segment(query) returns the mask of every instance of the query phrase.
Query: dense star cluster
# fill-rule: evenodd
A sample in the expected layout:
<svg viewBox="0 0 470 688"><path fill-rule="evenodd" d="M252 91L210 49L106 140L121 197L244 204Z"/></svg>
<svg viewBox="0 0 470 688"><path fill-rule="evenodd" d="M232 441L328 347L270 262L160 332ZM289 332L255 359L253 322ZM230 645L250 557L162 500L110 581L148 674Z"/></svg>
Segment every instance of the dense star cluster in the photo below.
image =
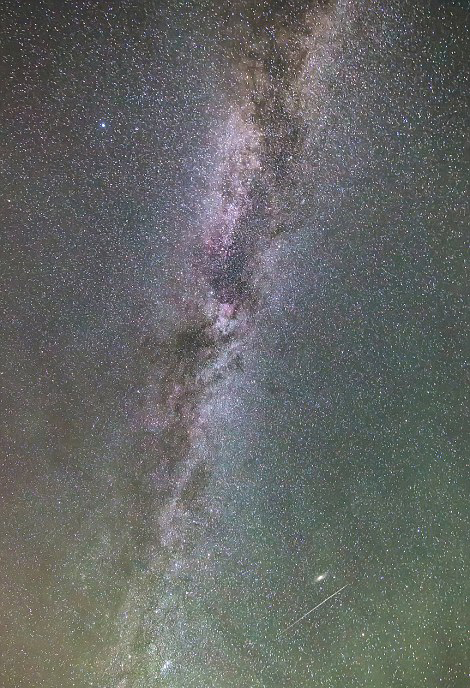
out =
<svg viewBox="0 0 470 688"><path fill-rule="evenodd" d="M248 688L434 688L463 688L470 681L465 606L468 601L468 385L465 340L468 318L464 277L468 179L468 10L463 3L347 0L108 0L39 0L33 3L3 0L0 36L3 94L0 105L2 254L0 496L1 688Z"/></svg>

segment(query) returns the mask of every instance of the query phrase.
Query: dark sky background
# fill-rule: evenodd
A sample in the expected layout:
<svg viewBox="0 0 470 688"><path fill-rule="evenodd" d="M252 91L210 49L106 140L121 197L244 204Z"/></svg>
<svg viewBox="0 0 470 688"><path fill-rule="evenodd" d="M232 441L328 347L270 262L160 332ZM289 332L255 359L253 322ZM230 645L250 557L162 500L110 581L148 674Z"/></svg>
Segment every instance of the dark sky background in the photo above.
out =
<svg viewBox="0 0 470 688"><path fill-rule="evenodd" d="M465 3L353 2L322 3L278 2L1 1L0 33L1 296L0 573L0 685L4 688L297 687L347 688L463 688L469 681L468 605L468 294L465 278L465 245L468 241L468 135L469 13ZM239 250L236 264L204 256L204 246L232 221L215 210L219 196L234 215L246 196L251 204L227 240ZM216 293L214 264L236 296ZM348 586L291 629L287 626L344 586ZM282 45L289 57L287 64L270 59ZM247 144L250 126L262 143Z"/></svg>

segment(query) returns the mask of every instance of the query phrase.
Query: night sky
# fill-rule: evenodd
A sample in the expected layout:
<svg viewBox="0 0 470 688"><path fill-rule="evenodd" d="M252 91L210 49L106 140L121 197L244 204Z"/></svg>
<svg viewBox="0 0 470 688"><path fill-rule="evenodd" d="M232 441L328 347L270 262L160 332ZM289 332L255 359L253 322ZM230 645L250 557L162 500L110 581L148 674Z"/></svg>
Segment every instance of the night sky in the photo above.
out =
<svg viewBox="0 0 470 688"><path fill-rule="evenodd" d="M468 299L465 270L468 237L469 9L465 2L309 0L0 0L1 411L0 438L0 688L463 688L470 685L468 631L469 564Z"/></svg>

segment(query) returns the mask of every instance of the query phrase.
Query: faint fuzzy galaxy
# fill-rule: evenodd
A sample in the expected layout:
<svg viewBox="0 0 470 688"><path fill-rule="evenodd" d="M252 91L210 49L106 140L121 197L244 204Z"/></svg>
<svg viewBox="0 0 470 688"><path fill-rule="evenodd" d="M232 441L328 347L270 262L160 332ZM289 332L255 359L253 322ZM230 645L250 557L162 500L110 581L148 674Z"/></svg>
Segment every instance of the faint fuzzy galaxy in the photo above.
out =
<svg viewBox="0 0 470 688"><path fill-rule="evenodd" d="M0 683L2 687L191 688L307 688L463 688L469 681L468 606L468 295L465 284L465 240L468 236L468 9L463 2L264 1L216 2L4 0L0 33L1 74L2 274L0 489Z"/></svg>

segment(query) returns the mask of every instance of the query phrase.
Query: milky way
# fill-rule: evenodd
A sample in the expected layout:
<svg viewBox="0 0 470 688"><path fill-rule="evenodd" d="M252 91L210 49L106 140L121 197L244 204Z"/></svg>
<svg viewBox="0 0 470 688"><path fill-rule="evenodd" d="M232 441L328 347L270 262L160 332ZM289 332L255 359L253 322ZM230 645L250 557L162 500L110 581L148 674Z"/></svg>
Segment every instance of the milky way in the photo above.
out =
<svg viewBox="0 0 470 688"><path fill-rule="evenodd" d="M176 333L173 340L168 343L169 361L156 397L148 397L147 405L153 406L150 422L153 428L164 426L180 438L184 469L170 500L169 515L165 510L162 519L165 540L171 540L172 522L182 505L182 494L205 458L198 453L197 445L204 433L204 399L214 394L214 385L234 368L244 365L241 350L243 339L256 320L257 303L263 288L269 291L269 286L255 279L260 263L259 256L286 226L288 219L282 209L283 185L289 184L301 148L300 75L308 54L308 40L321 20L320 10L315 4L315 13L303 3L294 3L285 7L245 7L245 21L252 35L237 35L240 28L235 24L232 42L241 42L239 60L231 59L236 96L226 97L229 111L219 125L217 159L199 220L201 244L198 251L199 269L197 276L202 282L202 297L195 307L194 321ZM186 461L185 452L193 457Z"/></svg>
<svg viewBox="0 0 470 688"><path fill-rule="evenodd" d="M468 594L467 390L465 336L468 326L464 268L468 186L467 98L468 94L468 11L461 2L321 0L130 0L126 3L5 0L0 33L4 95L0 102L1 213L4 230L0 271L2 279L0 489L0 685L5 688L154 688L311 688L464 688L468 679L465 610Z"/></svg>
<svg viewBox="0 0 470 688"><path fill-rule="evenodd" d="M152 665L160 662L162 675L173 674L181 658L172 659L180 643L187 644L188 602L184 595L191 595L192 579L210 570L210 562L201 561L197 549L201 539L194 526L212 523L214 510L205 493L214 456L207 445L207 427L211 420L211 400L218 394L217 386L243 367L243 344L255 325L258 302L268 294L270 277L260 275L262 255L293 220L284 210L286 185L290 188L302 147L301 76L307 65L309 41L321 25L326 9L295 2L285 6L243 7L231 29L230 44L240 44L230 57L235 92L223 95L228 108L218 127L214 169L207 182L198 224L200 244L196 249L195 278L202 283L202 295L192 305L192 320L165 344L167 359L145 399L146 412L144 422L153 433L165 435L162 445L170 444L168 484L156 508L161 547L156 561L149 552L149 567L161 575L161 558L165 558L164 593L160 587L158 608L148 613L145 621L162 639L161 646L153 645ZM118 675L133 672L133 661L120 660ZM198 642L207 644L206 631L198 634ZM151 340L143 345L152 348Z"/></svg>

